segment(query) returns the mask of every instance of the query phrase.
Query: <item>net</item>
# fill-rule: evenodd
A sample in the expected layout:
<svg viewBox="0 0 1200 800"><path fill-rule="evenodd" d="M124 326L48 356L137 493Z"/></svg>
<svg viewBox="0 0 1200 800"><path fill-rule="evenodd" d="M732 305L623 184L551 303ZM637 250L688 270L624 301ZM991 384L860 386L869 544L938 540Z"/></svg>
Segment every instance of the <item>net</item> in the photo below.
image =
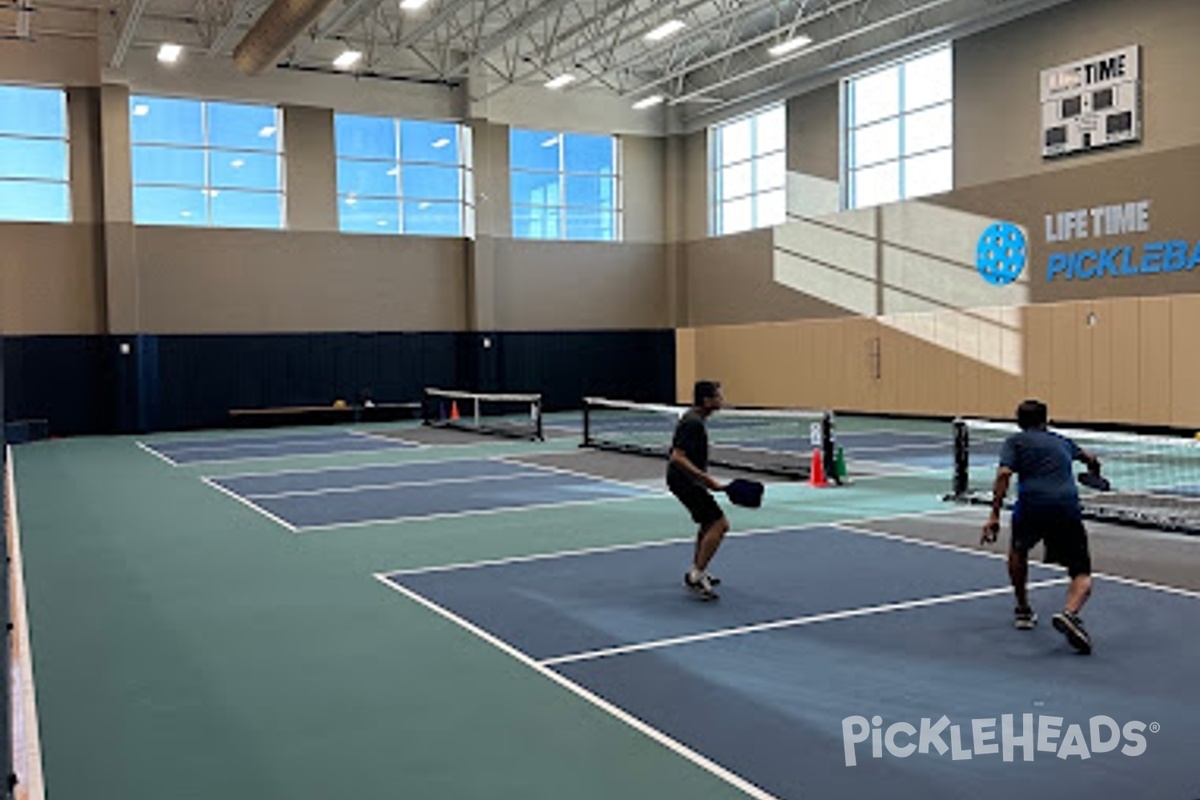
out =
<svg viewBox="0 0 1200 800"><path fill-rule="evenodd" d="M833 415L827 412L800 410L761 410L721 409L707 420L710 464L766 474L806 478L810 476L813 451L818 450L826 474L833 475ZM584 398L584 422L583 445L594 448L664 458L668 456L676 424L687 408L682 406L639 403L601 398Z"/></svg>
<svg viewBox="0 0 1200 800"><path fill-rule="evenodd" d="M426 425L515 438L543 440L541 395L532 393L520 394L481 393L433 388L426 388L422 404L422 417Z"/></svg>
<svg viewBox="0 0 1200 800"><path fill-rule="evenodd" d="M1084 515L1091 519L1200 534L1200 442L1195 438L1104 432L1078 428L1056 428L1056 432L1063 434L1100 459L1103 475L1111 484L1111 491L1097 491L1080 484L1079 491ZM992 486L1001 446L1005 438L1020 430L1016 425L974 420L958 420L954 423L955 463L951 499L973 503L992 503ZM1076 472L1085 472L1085 466L1077 461Z"/></svg>

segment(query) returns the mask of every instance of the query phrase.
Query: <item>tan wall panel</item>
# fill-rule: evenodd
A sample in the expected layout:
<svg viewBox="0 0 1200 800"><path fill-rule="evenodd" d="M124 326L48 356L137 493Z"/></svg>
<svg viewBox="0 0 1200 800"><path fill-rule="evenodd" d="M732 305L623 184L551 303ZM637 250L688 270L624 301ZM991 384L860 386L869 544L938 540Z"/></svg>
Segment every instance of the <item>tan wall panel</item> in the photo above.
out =
<svg viewBox="0 0 1200 800"><path fill-rule="evenodd" d="M1112 301L1111 370L1113 381L1111 394L1113 419L1120 422L1136 421L1139 417L1139 366L1141 329L1140 324L1141 307L1137 298L1120 298Z"/></svg>
<svg viewBox="0 0 1200 800"><path fill-rule="evenodd" d="M874 376L872 360L872 346L878 334L878 326L874 319L849 318L840 327L843 331L840 366L844 396L832 405L836 408L851 408L864 411L879 411L880 384Z"/></svg>
<svg viewBox="0 0 1200 800"><path fill-rule="evenodd" d="M880 318L877 322L876 332L879 339L879 385L877 396L880 410L887 412L903 412L900 403L900 371L903 367L903 351L906 338L893 327L887 318Z"/></svg>
<svg viewBox="0 0 1200 800"><path fill-rule="evenodd" d="M1091 313L1095 314L1095 323L1088 329L1091 361L1089 391L1090 389L1092 419L1101 422L1114 420L1113 391L1114 383L1120 373L1113 373L1113 338L1112 302L1103 300L1091 302L1087 304Z"/></svg>
<svg viewBox="0 0 1200 800"><path fill-rule="evenodd" d="M1141 306L1139 350L1139 421L1157 424L1169 424L1171 415L1170 401L1171 397L1170 374L1171 356L1171 298L1141 298Z"/></svg>
<svg viewBox="0 0 1200 800"><path fill-rule="evenodd" d="M1171 413L1171 424L1200 430L1200 356L1197 352L1197 345L1200 341L1200 295L1171 297L1171 353L1170 357Z"/></svg>
<svg viewBox="0 0 1200 800"><path fill-rule="evenodd" d="M676 329L676 403L690 403L692 399L692 390L697 374L697 331L693 329Z"/></svg>
<svg viewBox="0 0 1200 800"><path fill-rule="evenodd" d="M103 268L99 261L98 226L85 224L0 223L0 331L9 334L92 334L105 332L104 285Z"/></svg>
<svg viewBox="0 0 1200 800"><path fill-rule="evenodd" d="M957 416L977 416L981 405L984 368L982 364L982 353L984 321L974 314L959 314L957 318L956 332L957 338L956 352L957 371L956 402L952 413Z"/></svg>
<svg viewBox="0 0 1200 800"><path fill-rule="evenodd" d="M666 240L666 204L665 200L666 176L666 149L665 140L661 138L626 136L620 139L622 157L621 172L623 179L622 191L624 208L624 222L623 241L633 243L660 243Z"/></svg>
<svg viewBox="0 0 1200 800"><path fill-rule="evenodd" d="M1084 421L1090 418L1090 408L1086 402L1087 385L1084 381L1080 366L1082 354L1078 344L1078 328L1079 304L1072 303L1050 305L1051 328L1050 351L1051 355L1053 411L1055 418L1061 420Z"/></svg>
<svg viewBox="0 0 1200 800"><path fill-rule="evenodd" d="M1050 415L1057 418L1054 394L1053 363L1053 309L1049 306L1028 306L1023 309L1025 396L1045 401L1050 407Z"/></svg>

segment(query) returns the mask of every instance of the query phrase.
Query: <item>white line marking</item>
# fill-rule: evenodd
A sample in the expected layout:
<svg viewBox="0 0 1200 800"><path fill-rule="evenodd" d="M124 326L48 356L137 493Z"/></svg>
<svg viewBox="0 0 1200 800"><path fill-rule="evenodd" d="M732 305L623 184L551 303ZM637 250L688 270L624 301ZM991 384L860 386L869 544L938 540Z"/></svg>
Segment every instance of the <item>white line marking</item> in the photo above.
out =
<svg viewBox="0 0 1200 800"><path fill-rule="evenodd" d="M173 467L179 466L176 462L164 454L155 449L151 446L141 441L136 441L136 445L143 450Z"/></svg>
<svg viewBox="0 0 1200 800"><path fill-rule="evenodd" d="M773 795L678 741L633 715L538 662L527 654L423 596L404 587L398 586L380 575L375 578L391 590L398 592L486 642L563 688L629 726L678 755L757 800L780 800Z"/></svg>
<svg viewBox="0 0 1200 800"><path fill-rule="evenodd" d="M411 448L422 447L419 443L370 431L354 430L348 430L348 434L372 440L376 440L391 443L400 443L405 446Z"/></svg>
<svg viewBox="0 0 1200 800"><path fill-rule="evenodd" d="M311 496L318 496L328 494L350 494L362 491L384 490L395 488L418 487L448 484L473 483L487 481L509 480L522 478L543 477L537 471L529 470L517 474L491 475L437 479L422 481L395 482L386 484L365 484L346 487L330 487L307 490L298 490L270 493L248 493L243 496L256 500Z"/></svg>
<svg viewBox="0 0 1200 800"><path fill-rule="evenodd" d="M309 435L293 436L284 435L272 438L268 436L248 437L237 439L215 439L180 442L159 442L159 446L164 446L185 455L197 451L232 451L248 449L258 449L315 444L324 444L342 442L354 438L349 431Z"/></svg>
<svg viewBox="0 0 1200 800"><path fill-rule="evenodd" d="M683 537L674 537L642 542L595 546L587 548L547 552L493 559L393 570L379 574L401 576L486 567L597 554L694 542L695 534ZM738 538L768 534L792 532L801 533L822 527L837 526L838 522L812 522L801 526L789 525L734 531L726 534L726 538ZM885 520L948 514L962 509L940 509L935 511L906 513L895 515L861 518L862 521Z"/></svg>
<svg viewBox="0 0 1200 800"><path fill-rule="evenodd" d="M201 477L202 481L211 487L241 504L253 510L268 519L280 525L293 533L297 533L298 529L290 523L255 504L242 496L218 484L212 480L206 477Z"/></svg>
<svg viewBox="0 0 1200 800"><path fill-rule="evenodd" d="M646 486L618 479L613 479L581 471L549 465L545 465L535 462L523 461L517 458L500 456L495 459L506 463L517 464L548 472L559 473L580 478L634 488L644 491L651 491Z"/></svg>
<svg viewBox="0 0 1200 800"><path fill-rule="evenodd" d="M641 496L601 498L526 505L506 506L494 508L406 516L324 524L298 527L299 532L317 531L370 526L380 524L403 522L461 518L468 517L576 506L658 499L662 496L647 492Z"/></svg>
<svg viewBox="0 0 1200 800"><path fill-rule="evenodd" d="M308 469L287 469L274 471L245 472L210 476L225 480L258 477L270 477L294 475L309 475L330 472L354 471L377 468L387 468L442 464L459 464L500 461L502 457L485 455L437 459L423 458L419 459L383 462L372 462L360 464L319 467ZM408 452L403 449L396 452ZM438 451L444 446L437 446ZM550 454L556 451L545 451ZM363 451L376 453L379 451Z"/></svg>
<svg viewBox="0 0 1200 800"><path fill-rule="evenodd" d="M856 527L853 523L830 523L830 525L853 533L929 547L995 559L1007 560L1007 553L984 552L967 547L916 538L909 536ZM1200 591L1192 590L1099 572L1093 572L1091 577L1125 584L1139 588L1164 592L1196 599L1200 599ZM1042 568L1063 571L1063 567L1051 564L1038 564Z"/></svg>
<svg viewBox="0 0 1200 800"><path fill-rule="evenodd" d="M941 605L1009 593L1013 589L1008 585L999 587L876 605L754 624L611 647L544 659L538 663L549 666L586 661L738 636L826 622ZM1060 577L1030 583L1028 589L1037 589L1056 584L1068 583L1069 579Z"/></svg>

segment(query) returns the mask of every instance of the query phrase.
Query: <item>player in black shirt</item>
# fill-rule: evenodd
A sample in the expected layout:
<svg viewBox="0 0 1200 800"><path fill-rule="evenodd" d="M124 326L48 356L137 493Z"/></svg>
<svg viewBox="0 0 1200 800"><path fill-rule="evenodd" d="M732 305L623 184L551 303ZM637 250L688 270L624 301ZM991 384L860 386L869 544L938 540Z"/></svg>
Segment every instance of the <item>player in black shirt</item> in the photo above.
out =
<svg viewBox="0 0 1200 800"><path fill-rule="evenodd" d="M729 522L709 491L723 491L725 487L708 474L708 438L705 423L710 415L722 407L724 401L719 382L697 381L694 387L693 406L681 416L674 432L666 478L669 489L688 510L698 527L693 564L684 579L685 585L707 601L719 597L713 587L720 582L705 571L729 528Z"/></svg>

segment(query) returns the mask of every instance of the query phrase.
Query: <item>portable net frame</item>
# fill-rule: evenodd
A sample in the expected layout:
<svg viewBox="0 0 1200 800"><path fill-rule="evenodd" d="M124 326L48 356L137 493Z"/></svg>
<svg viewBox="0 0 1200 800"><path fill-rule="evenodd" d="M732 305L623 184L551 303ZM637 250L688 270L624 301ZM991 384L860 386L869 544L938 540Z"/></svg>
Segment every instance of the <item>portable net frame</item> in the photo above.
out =
<svg viewBox="0 0 1200 800"><path fill-rule="evenodd" d="M422 417L425 425L520 439L543 440L542 397L540 393L483 393L435 388L426 388L422 402Z"/></svg>

